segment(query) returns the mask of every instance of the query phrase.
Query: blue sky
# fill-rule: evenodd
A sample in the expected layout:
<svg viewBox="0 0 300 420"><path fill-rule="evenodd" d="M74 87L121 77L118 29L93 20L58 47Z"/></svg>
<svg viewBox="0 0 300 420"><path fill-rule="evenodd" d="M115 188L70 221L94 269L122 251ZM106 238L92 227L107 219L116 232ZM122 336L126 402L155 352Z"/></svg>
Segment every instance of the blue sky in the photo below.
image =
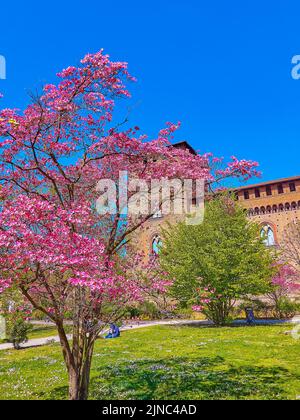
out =
<svg viewBox="0 0 300 420"><path fill-rule="evenodd" d="M133 97L126 106L131 107L130 121L132 125L139 125L144 132L153 137L166 121L182 121L182 127L176 136L176 140L187 140L197 149L206 152L210 151L219 156L229 157L233 154L241 158L259 160L264 180L300 175L299 159L300 121L300 81L291 78L292 57L300 53L299 1L248 1L154 0L146 2L135 0L94 1L59 1L43 2L31 0L14 4L7 2L1 3L0 55L5 56L7 64L7 80L0 80L0 91L5 94L5 99L1 101L1 106L23 108L28 101L27 92L40 87L45 82L53 82L57 71L70 65L76 65L83 54L104 48L113 60L128 61L130 72L138 78L138 83L131 86ZM121 108L118 118L126 111Z"/></svg>

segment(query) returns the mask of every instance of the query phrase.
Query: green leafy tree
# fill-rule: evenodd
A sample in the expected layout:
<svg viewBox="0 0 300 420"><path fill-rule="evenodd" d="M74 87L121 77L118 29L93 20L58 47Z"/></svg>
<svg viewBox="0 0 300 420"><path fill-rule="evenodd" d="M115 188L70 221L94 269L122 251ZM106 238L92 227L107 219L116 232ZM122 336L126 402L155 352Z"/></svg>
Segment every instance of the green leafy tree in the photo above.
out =
<svg viewBox="0 0 300 420"><path fill-rule="evenodd" d="M224 325L228 320L237 301L252 296L266 293L270 287L272 274L274 269L272 265L274 257L264 244L259 232L259 227L255 223L249 222L244 211L230 195L223 195L213 199L206 204L204 222L196 226L188 225L183 222L173 226L169 225L162 233L163 239L163 247L160 257L161 266L175 279L171 290L173 295L183 306L194 305L194 309L202 312L217 325Z"/></svg>

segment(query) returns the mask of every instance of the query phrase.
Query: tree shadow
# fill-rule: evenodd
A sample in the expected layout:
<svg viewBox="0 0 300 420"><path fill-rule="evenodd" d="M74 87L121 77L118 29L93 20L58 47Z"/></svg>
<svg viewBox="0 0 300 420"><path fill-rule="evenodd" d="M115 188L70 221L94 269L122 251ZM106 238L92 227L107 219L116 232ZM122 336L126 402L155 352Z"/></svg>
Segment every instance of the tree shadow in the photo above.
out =
<svg viewBox="0 0 300 420"><path fill-rule="evenodd" d="M181 357L177 358L132 360L94 369L91 382L90 393L90 398L94 400L186 400L190 399L207 400L245 400L249 399L260 400L285 400L290 398L285 389L286 383L292 380L300 381L300 375L290 373L287 369L278 366L270 367L250 366L228 367L223 357L203 357L192 359ZM54 400L67 399L68 386L55 387L51 392L35 394L39 398Z"/></svg>
<svg viewBox="0 0 300 420"><path fill-rule="evenodd" d="M56 401L59 400L64 400L68 399L68 386L62 386L60 387L54 388L54 389L47 393L43 392L36 394L38 398L39 399Z"/></svg>
<svg viewBox="0 0 300 420"><path fill-rule="evenodd" d="M263 399L271 400L278 399L283 400L288 398L284 386L285 382L295 379L299 380L299 376L291 374L288 370L281 367L258 367L252 366L226 367L224 359L217 357L211 358L203 357L192 360L185 358L178 358L131 361L109 367L105 370L99 370L99 376L93 377L91 384L91 398L96 400L117 399L159 400L192 399Z"/></svg>
<svg viewBox="0 0 300 420"><path fill-rule="evenodd" d="M271 327L283 325L288 324L288 322L286 321L274 321L271 323L267 321L259 320L253 324L249 324L248 325L246 321L233 321L227 324L223 325L219 325L219 326L212 323L211 324L197 323L186 323L180 324L180 327L186 327L196 329L219 329L226 328L239 329L243 329L247 328L250 329L256 327ZM168 327L173 328L178 328L178 325L168 325Z"/></svg>

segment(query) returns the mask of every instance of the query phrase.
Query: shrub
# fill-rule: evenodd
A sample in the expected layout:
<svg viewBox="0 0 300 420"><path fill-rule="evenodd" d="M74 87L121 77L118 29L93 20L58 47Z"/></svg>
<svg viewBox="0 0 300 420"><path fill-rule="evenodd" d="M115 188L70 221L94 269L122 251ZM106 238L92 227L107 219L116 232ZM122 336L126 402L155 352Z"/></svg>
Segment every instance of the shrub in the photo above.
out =
<svg viewBox="0 0 300 420"><path fill-rule="evenodd" d="M277 303L275 307L275 313L277 317L282 318L293 318L300 310L300 304L299 304L295 302L286 297L282 297Z"/></svg>
<svg viewBox="0 0 300 420"><path fill-rule="evenodd" d="M24 343L28 341L28 333L32 330L32 326L21 318L18 318L10 325L8 338L9 342L11 342L16 350L20 350L20 344Z"/></svg>

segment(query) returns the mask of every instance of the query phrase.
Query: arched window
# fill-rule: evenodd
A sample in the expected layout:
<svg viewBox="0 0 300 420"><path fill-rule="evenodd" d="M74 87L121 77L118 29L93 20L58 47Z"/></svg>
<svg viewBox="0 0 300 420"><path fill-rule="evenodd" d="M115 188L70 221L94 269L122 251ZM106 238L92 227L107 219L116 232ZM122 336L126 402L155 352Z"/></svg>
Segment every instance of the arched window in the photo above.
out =
<svg viewBox="0 0 300 420"><path fill-rule="evenodd" d="M273 205L272 210L273 213L277 213L277 206L275 205Z"/></svg>
<svg viewBox="0 0 300 420"><path fill-rule="evenodd" d="M284 207L283 204L279 204L279 212L283 212L284 211Z"/></svg>
<svg viewBox="0 0 300 420"><path fill-rule="evenodd" d="M290 210L290 205L291 204L287 203L285 205L285 210L288 211Z"/></svg>
<svg viewBox="0 0 300 420"><path fill-rule="evenodd" d="M292 210L296 210L297 208L297 203L296 202L292 202L291 205Z"/></svg>
<svg viewBox="0 0 300 420"><path fill-rule="evenodd" d="M155 236L152 242L152 254L157 255L158 255L161 249L162 245L162 241L159 235L155 235Z"/></svg>
<svg viewBox="0 0 300 420"><path fill-rule="evenodd" d="M264 206L262 206L260 210L261 214L265 214L266 211Z"/></svg>
<svg viewBox="0 0 300 420"><path fill-rule="evenodd" d="M267 206L266 210L267 214L269 214L273 211L272 210L271 206Z"/></svg>
<svg viewBox="0 0 300 420"><path fill-rule="evenodd" d="M254 211L251 207L248 211L248 215L249 217L253 216L254 212Z"/></svg>
<svg viewBox="0 0 300 420"><path fill-rule="evenodd" d="M269 247L274 246L276 245L274 232L270 225L265 225L261 230L261 236L264 240L265 245Z"/></svg>
<svg viewBox="0 0 300 420"><path fill-rule="evenodd" d="M254 211L255 211L255 215L259 215L259 209L257 206Z"/></svg>

